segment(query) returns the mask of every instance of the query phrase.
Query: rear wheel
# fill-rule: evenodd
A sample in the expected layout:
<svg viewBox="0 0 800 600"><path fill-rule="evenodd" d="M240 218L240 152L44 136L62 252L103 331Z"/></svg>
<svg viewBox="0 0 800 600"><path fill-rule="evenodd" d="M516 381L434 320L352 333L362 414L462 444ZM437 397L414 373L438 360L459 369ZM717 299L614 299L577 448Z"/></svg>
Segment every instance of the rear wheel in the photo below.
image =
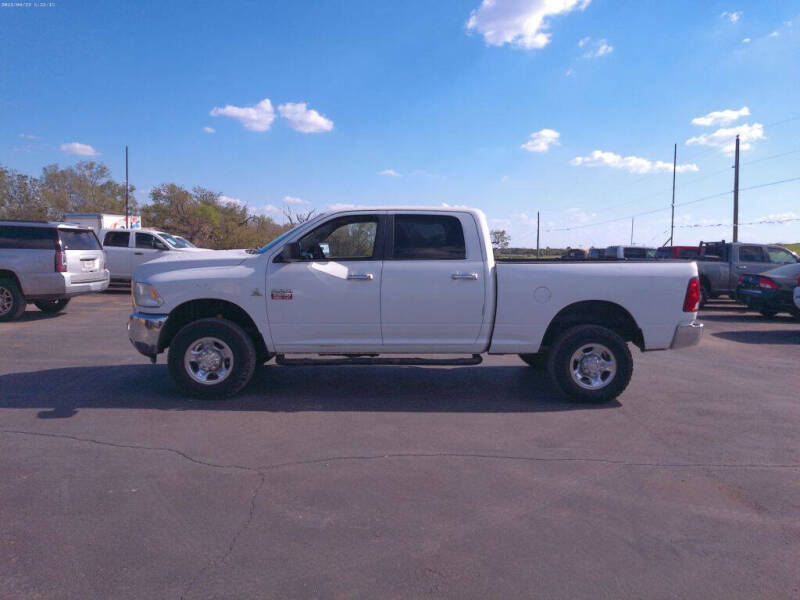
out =
<svg viewBox="0 0 800 600"><path fill-rule="evenodd" d="M579 400L591 402L604 402L612 400L621 394L629 384L633 368L633 360L627 344L618 334L607 328L596 325L581 325L569 329L559 336L549 352L548 369L551 377L556 386L566 395Z"/></svg>
<svg viewBox="0 0 800 600"><path fill-rule="evenodd" d="M20 317L24 314L26 306L26 302L18 285L15 280L8 278L0 278L0 322L14 320Z"/></svg>
<svg viewBox="0 0 800 600"><path fill-rule="evenodd" d="M54 314L59 312L64 309L71 299L67 298L62 298L64 299L34 301L35 306L45 313Z"/></svg>
<svg viewBox="0 0 800 600"><path fill-rule="evenodd" d="M222 399L233 395L242 389L251 379L256 365L256 352L252 340L243 329L233 322L223 319L210 318L195 321L184 326L175 336L170 344L168 364L171 377L180 390L192 396L204 399Z"/></svg>

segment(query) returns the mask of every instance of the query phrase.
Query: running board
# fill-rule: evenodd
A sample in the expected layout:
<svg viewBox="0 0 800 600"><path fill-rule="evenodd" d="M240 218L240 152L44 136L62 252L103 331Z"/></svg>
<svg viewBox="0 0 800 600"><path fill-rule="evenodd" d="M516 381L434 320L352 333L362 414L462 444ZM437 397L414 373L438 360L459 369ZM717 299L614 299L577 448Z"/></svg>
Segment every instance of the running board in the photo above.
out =
<svg viewBox="0 0 800 600"><path fill-rule="evenodd" d="M277 354L275 360L276 364L286 366L335 366L340 365L399 366L467 366L481 364L482 360L481 354L475 354L468 358L422 358L388 357L384 358L359 356L340 358L287 358L282 354Z"/></svg>

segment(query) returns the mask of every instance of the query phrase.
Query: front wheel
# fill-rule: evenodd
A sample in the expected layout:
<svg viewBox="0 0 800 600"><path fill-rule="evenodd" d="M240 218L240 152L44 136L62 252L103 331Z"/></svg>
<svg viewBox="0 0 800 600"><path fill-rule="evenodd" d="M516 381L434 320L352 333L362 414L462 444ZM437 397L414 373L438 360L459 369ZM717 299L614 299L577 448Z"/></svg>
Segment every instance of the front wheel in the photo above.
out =
<svg viewBox="0 0 800 600"><path fill-rule="evenodd" d="M567 330L558 337L549 353L548 368L551 378L560 391L566 395L579 400L591 402L604 402L612 400L621 394L629 384L633 369L633 360L627 344L618 334L607 328L596 325L580 325Z"/></svg>
<svg viewBox="0 0 800 600"><path fill-rule="evenodd" d="M192 322L183 327L175 336L170 345L168 360L170 375L178 388L189 395L203 399L222 399L232 396L242 389L251 379L256 366L256 350L250 337L239 325L225 319L207 318Z"/></svg>
<svg viewBox="0 0 800 600"><path fill-rule="evenodd" d="M53 314L57 313L64 309L71 299L67 298L62 298L64 299L34 301L35 306L44 313Z"/></svg>

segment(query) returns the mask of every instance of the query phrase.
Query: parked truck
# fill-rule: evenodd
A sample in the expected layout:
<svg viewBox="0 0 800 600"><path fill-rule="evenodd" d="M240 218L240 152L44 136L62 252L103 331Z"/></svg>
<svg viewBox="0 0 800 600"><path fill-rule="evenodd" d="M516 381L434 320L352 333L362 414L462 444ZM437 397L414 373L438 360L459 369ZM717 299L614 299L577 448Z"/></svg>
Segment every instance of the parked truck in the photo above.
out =
<svg viewBox="0 0 800 600"><path fill-rule="evenodd" d="M737 242L731 243L723 240L718 242L700 242L700 255L697 259L701 288L701 307L710 299L725 295L734 299L740 276L750 274L760 274L781 265L798 263L798 256L791 251L778 245Z"/></svg>
<svg viewBox="0 0 800 600"><path fill-rule="evenodd" d="M695 262L627 261L495 261L485 216L478 210L446 208L426 209L385 209L338 211L317 216L258 249L169 254L136 267L133 278L134 311L128 321L129 338L137 350L155 362L157 355L168 348L169 374L182 392L202 398L222 398L238 392L251 378L256 366L273 358L281 365L384 364L477 365L485 354L517 354L532 367L546 366L557 387L569 396L591 401L608 401L624 391L632 375L633 361L628 342L645 351L681 348L699 343L703 328L696 320L700 291ZM457 355L453 358L404 358L396 354ZM309 353L321 356L314 358L292 356Z"/></svg>

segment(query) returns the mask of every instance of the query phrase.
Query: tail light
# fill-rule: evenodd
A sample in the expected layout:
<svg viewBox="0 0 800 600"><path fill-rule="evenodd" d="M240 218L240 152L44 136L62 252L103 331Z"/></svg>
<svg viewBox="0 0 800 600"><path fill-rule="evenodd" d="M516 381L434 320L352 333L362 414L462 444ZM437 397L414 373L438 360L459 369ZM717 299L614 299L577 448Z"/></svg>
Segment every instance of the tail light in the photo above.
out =
<svg viewBox="0 0 800 600"><path fill-rule="evenodd" d="M55 259L54 266L56 272L67 272L67 258L65 252L59 245L55 252Z"/></svg>
<svg viewBox="0 0 800 600"><path fill-rule="evenodd" d="M699 277L695 276L690 279L688 283L683 306L683 312L697 312L700 304L700 286Z"/></svg>
<svg viewBox="0 0 800 600"><path fill-rule="evenodd" d="M770 279L765 277L758 277L758 287L764 289L775 290L779 289L776 283Z"/></svg>
<svg viewBox="0 0 800 600"><path fill-rule="evenodd" d="M744 276L740 275L738 278L738 283L741 285L744 281L745 280Z"/></svg>

